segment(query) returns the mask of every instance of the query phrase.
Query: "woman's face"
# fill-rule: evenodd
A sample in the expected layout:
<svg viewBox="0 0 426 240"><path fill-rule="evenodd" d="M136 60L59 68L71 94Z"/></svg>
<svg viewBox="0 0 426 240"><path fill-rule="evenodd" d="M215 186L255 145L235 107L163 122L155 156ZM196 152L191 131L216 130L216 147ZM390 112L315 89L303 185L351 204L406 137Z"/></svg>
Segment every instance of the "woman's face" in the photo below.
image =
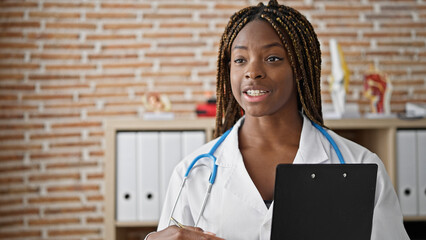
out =
<svg viewBox="0 0 426 240"><path fill-rule="evenodd" d="M297 97L295 84L292 71L286 50L283 45L279 37L270 24L261 20L256 20L247 24L238 34L231 47L230 73L232 92L240 106L244 109L246 116L253 116L257 117L274 115L293 114L297 112Z"/></svg>

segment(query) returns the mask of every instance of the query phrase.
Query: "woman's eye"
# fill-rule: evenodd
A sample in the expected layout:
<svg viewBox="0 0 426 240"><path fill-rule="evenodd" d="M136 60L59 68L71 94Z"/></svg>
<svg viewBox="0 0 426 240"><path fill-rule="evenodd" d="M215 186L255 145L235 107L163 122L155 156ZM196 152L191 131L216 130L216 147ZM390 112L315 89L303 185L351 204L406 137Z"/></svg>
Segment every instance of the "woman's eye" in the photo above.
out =
<svg viewBox="0 0 426 240"><path fill-rule="evenodd" d="M270 56L272 57L268 57L267 60L269 62L274 62L278 61L283 60L282 58L274 56Z"/></svg>
<svg viewBox="0 0 426 240"><path fill-rule="evenodd" d="M235 63L239 64L244 62L244 59L240 58L236 59L235 58L234 63Z"/></svg>

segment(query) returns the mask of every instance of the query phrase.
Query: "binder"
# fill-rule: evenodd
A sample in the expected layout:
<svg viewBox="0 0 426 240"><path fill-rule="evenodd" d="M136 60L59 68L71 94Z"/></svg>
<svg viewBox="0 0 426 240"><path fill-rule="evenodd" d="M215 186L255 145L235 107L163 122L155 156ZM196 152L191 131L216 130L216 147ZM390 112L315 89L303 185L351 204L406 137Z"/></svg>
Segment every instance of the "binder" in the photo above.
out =
<svg viewBox="0 0 426 240"><path fill-rule="evenodd" d="M162 207L165 196L171 175L172 175L173 170L182 158L181 136L181 132L177 131L164 131L160 133L160 175L159 173L160 181L160 205Z"/></svg>
<svg viewBox="0 0 426 240"><path fill-rule="evenodd" d="M204 144L206 140L205 132L203 131L185 131L183 132L182 133L182 157L184 157L188 155Z"/></svg>
<svg viewBox="0 0 426 240"><path fill-rule="evenodd" d="M117 176L116 187L116 217L117 221L137 221L137 211L136 213L137 206L136 179L136 133L128 132L118 132L116 136L116 146L117 152L116 159L116 165L117 169L116 172Z"/></svg>
<svg viewBox="0 0 426 240"><path fill-rule="evenodd" d="M419 211L419 215L426 216L426 130L418 130L417 133L417 143L418 155L417 153L418 159L418 173L418 197Z"/></svg>
<svg viewBox="0 0 426 240"><path fill-rule="evenodd" d="M417 183L417 157L416 130L398 130L397 133L397 182L398 194L400 202L403 215L408 216L414 216L418 214L418 210Z"/></svg>
<svg viewBox="0 0 426 240"><path fill-rule="evenodd" d="M136 159L137 165L137 184L138 200L137 219L140 221L158 221L160 214L159 187L159 179L158 175L159 171L159 132L137 132L137 138Z"/></svg>

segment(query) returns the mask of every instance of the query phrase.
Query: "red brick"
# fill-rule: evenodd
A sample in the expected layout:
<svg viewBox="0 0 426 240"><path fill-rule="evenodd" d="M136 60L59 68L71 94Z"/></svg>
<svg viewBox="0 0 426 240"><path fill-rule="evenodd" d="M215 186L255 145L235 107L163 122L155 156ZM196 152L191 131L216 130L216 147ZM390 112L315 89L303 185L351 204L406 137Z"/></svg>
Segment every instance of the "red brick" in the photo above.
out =
<svg viewBox="0 0 426 240"><path fill-rule="evenodd" d="M21 172L26 172L32 170L37 170L40 168L36 165L31 165L29 166L1 166L0 169L0 173L4 173ZM32 149L31 146L22 146L22 149L28 150ZM5 146L1 146L2 150L4 150ZM34 148L34 147L32 148L36 150L39 148Z"/></svg>
<svg viewBox="0 0 426 240"><path fill-rule="evenodd" d="M119 98L128 97L128 93L123 92L121 93L94 93L80 94L79 97L81 99L90 99L107 98L112 98L116 97Z"/></svg>
<svg viewBox="0 0 426 240"><path fill-rule="evenodd" d="M33 231L25 230L19 230L21 231L15 230L10 230L6 231L1 231L0 234L0 239L7 239L18 238L23 239L30 237L40 237L42 236L42 232L39 230L31 230Z"/></svg>
<svg viewBox="0 0 426 240"><path fill-rule="evenodd" d="M83 84L53 84L45 85L45 84L40 86L40 89L43 90L59 90L76 89L90 89L90 85L85 83Z"/></svg>
<svg viewBox="0 0 426 240"><path fill-rule="evenodd" d="M125 49L143 49L148 48L152 45L149 43L131 43L127 44L121 43L123 44L106 44L102 46L102 49L104 50L108 50Z"/></svg>
<svg viewBox="0 0 426 240"><path fill-rule="evenodd" d="M73 224L77 224L81 222L80 221L79 218L43 218L41 219L32 219L28 220L28 225L31 226L48 226Z"/></svg>
<svg viewBox="0 0 426 240"><path fill-rule="evenodd" d="M22 100L26 101L39 100L52 100L65 99L71 100L73 99L73 95L71 94L49 94L51 95L43 94L38 94L36 95L24 95L22 98Z"/></svg>
<svg viewBox="0 0 426 240"><path fill-rule="evenodd" d="M95 191L99 191L100 187L99 185L90 185L88 184L84 185L78 184L74 184L76 185L67 185L55 186L51 186L47 187L47 191L50 193L57 192L78 192Z"/></svg>
<svg viewBox="0 0 426 240"><path fill-rule="evenodd" d="M66 203L73 202L80 202L80 198L76 196L71 197L71 196L69 197L32 197L28 199L28 203L31 204L39 204L48 203L46 204L55 203L63 203L68 202Z"/></svg>
<svg viewBox="0 0 426 240"><path fill-rule="evenodd" d="M393 32L387 31L380 31L368 32L364 32L363 35L364 37L375 38L387 38L385 39L393 38L397 38L402 37L407 38L411 37L411 33L410 30L406 30L404 31L401 30Z"/></svg>
<svg viewBox="0 0 426 240"><path fill-rule="evenodd" d="M76 213L85 213L94 212L96 211L96 207L94 206L89 206L85 207L78 207L60 208L49 208L45 209L44 213L47 214L57 214Z"/></svg>
<svg viewBox="0 0 426 240"><path fill-rule="evenodd" d="M51 127L52 129L61 128L76 128L93 127L101 127L102 125L102 123L101 122L93 121L81 121L79 122L59 123L52 124Z"/></svg>
<svg viewBox="0 0 426 240"><path fill-rule="evenodd" d="M0 224L0 229L5 229L5 228L21 226L22 228L24 225L24 220L22 219L18 220L13 220L1 221Z"/></svg>
<svg viewBox="0 0 426 240"><path fill-rule="evenodd" d="M101 195L96 195L92 196L87 196L87 201L92 202L99 202L104 201L104 197Z"/></svg>
<svg viewBox="0 0 426 240"><path fill-rule="evenodd" d="M107 25L107 23L103 25L103 29L107 30L120 29L143 29L152 28L153 25L150 23L108 23Z"/></svg>
<svg viewBox="0 0 426 240"><path fill-rule="evenodd" d="M50 146L52 148L58 148L75 147L83 147L96 146L100 146L101 144L100 142L96 141L80 141L76 142L67 142L55 143L51 143Z"/></svg>
<svg viewBox="0 0 426 240"><path fill-rule="evenodd" d="M105 135L103 131L98 131L100 132L90 132L89 135L91 137L104 137Z"/></svg>
<svg viewBox="0 0 426 240"><path fill-rule="evenodd" d="M9 11L11 12L0 12L0 18L4 18L8 19L13 18L23 18L24 16L24 12L15 12Z"/></svg>
<svg viewBox="0 0 426 240"><path fill-rule="evenodd" d="M54 159L73 158L77 158L81 157L81 153L77 152L73 151L75 152L67 152L49 153L31 153L30 157L35 160L42 159Z"/></svg>
<svg viewBox="0 0 426 240"><path fill-rule="evenodd" d="M215 9L219 11L224 10L229 10L236 11L238 10L246 7L249 6L249 5L245 3L244 4L240 4L222 3L216 3L214 7Z"/></svg>
<svg viewBox="0 0 426 240"><path fill-rule="evenodd" d="M94 9L95 5L94 3L90 3L78 2L77 3L71 2L44 2L43 5L44 8L83 8Z"/></svg>
<svg viewBox="0 0 426 240"><path fill-rule="evenodd" d="M0 38L21 38L21 40L24 36L25 35L21 32L10 32L2 30L4 31L0 32Z"/></svg>
<svg viewBox="0 0 426 240"><path fill-rule="evenodd" d="M2 84L1 87L4 90L8 90L12 91L16 90L23 91L34 91L35 89L35 85L33 84L18 84L20 85L14 84Z"/></svg>
<svg viewBox="0 0 426 240"><path fill-rule="evenodd" d="M40 68L40 64L24 63L0 63L0 69L19 69L21 70L26 69L31 70L38 69Z"/></svg>
<svg viewBox="0 0 426 240"><path fill-rule="evenodd" d="M111 88L116 89L125 89L130 87L134 88L135 87L145 87L148 85L144 82L127 82L121 81L123 82L100 83L96 85L97 89ZM124 96L128 94L126 94L121 95Z"/></svg>
<svg viewBox="0 0 426 240"><path fill-rule="evenodd" d="M3 130L21 130L38 129L42 129L44 128L44 124L34 123L9 123L5 124L0 124L0 129Z"/></svg>
<svg viewBox="0 0 426 240"><path fill-rule="evenodd" d="M22 177L0 177L0 185L6 185L11 184L22 183L24 182ZM1 203L0 205L1 207Z"/></svg>
<svg viewBox="0 0 426 240"><path fill-rule="evenodd" d="M87 177L88 180L99 179L101 180L104 179L104 173L89 173L88 172Z"/></svg>
<svg viewBox="0 0 426 240"><path fill-rule="evenodd" d="M38 12L30 12L29 15L30 18L46 18L65 19L78 19L82 16L80 16L80 13L76 12L48 12L46 11L40 12L36 11Z"/></svg>
<svg viewBox="0 0 426 240"><path fill-rule="evenodd" d="M0 113L0 118L3 119L13 119L20 120L24 119L24 114L22 113ZM5 139L8 140L13 140L13 138L7 138L9 139ZM5 140L1 138L3 137L0 137L0 141Z"/></svg>
<svg viewBox="0 0 426 240"><path fill-rule="evenodd" d="M13 155L0 155L0 162L13 162L22 161L23 159L23 154L15 154Z"/></svg>
<svg viewBox="0 0 426 240"><path fill-rule="evenodd" d="M68 169L74 168L78 169L86 167L94 167L98 166L98 164L97 162L93 162L85 161L83 162L75 162L57 163L51 163L46 165L46 169L63 169L61 168ZM78 154L79 156L82 154Z"/></svg>
<svg viewBox="0 0 426 240"><path fill-rule="evenodd" d="M367 21L376 20L391 20L398 19L398 21L411 20L413 19L413 16L410 14L398 13L400 14L392 13L384 14L386 13L381 13L379 14L366 14L365 17Z"/></svg>
<svg viewBox="0 0 426 240"><path fill-rule="evenodd" d="M380 28L385 28L406 29L406 28L411 29L425 29L426 27L426 23L422 22L402 21L403 22L399 21L397 22L394 21L390 22L386 22L380 23Z"/></svg>
<svg viewBox="0 0 426 240"><path fill-rule="evenodd" d="M80 78L80 76L71 74L70 75L66 75L48 74L50 75L44 74L30 74L28 78L30 80L38 80L36 81L43 80L79 80Z"/></svg>
<svg viewBox="0 0 426 240"><path fill-rule="evenodd" d="M81 44L69 43L65 44L47 43L44 45L44 49L48 50L51 49L70 50L87 50L94 49L94 44Z"/></svg>
<svg viewBox="0 0 426 240"><path fill-rule="evenodd" d="M36 133L30 134L30 140L49 139L56 139L75 138L79 138L81 137L81 133L79 132L70 132L68 133Z"/></svg>
<svg viewBox="0 0 426 240"><path fill-rule="evenodd" d="M6 217L7 216L23 216L34 215L38 215L39 213L39 209L37 208L25 208L23 209L16 209L10 210L12 209L4 210L0 210L0 216Z"/></svg>
<svg viewBox="0 0 426 240"><path fill-rule="evenodd" d="M2 31L9 28L40 28L40 23L35 21L23 21L19 22L1 22L0 25L0 29L2 29Z"/></svg>
<svg viewBox="0 0 426 240"><path fill-rule="evenodd" d="M32 2L14 1L2 2L4 1L0 2L0 9L11 8L36 8L38 7L38 3L36 2Z"/></svg>
<svg viewBox="0 0 426 240"><path fill-rule="evenodd" d="M19 195L23 195L34 194L39 193L39 188L37 187L32 187L25 186L21 187L10 187L6 189L0 189L0 195L15 195L13 196ZM1 211L0 213L1 215Z"/></svg>
<svg viewBox="0 0 426 240"><path fill-rule="evenodd" d="M60 174L44 174L30 175L29 177L29 181L34 182L38 182L56 180L70 179L73 180L79 180L81 177L79 173L62 173Z"/></svg>
<svg viewBox="0 0 426 240"><path fill-rule="evenodd" d="M111 54L107 54L101 53L103 54L89 54L88 57L89 60L96 60L113 59L117 60L126 59L138 59L138 54L132 53L127 54L123 53ZM134 75L133 76L134 78ZM87 76L86 77L87 79Z"/></svg>
<svg viewBox="0 0 426 240"><path fill-rule="evenodd" d="M136 35L134 34L89 34L86 36L86 40L136 40Z"/></svg>
<svg viewBox="0 0 426 240"><path fill-rule="evenodd" d="M132 13L110 12L98 12L100 13L94 12L90 12L86 13L86 18L89 19L130 19L136 19L136 14Z"/></svg>
<svg viewBox="0 0 426 240"><path fill-rule="evenodd" d="M54 237L65 236L76 236L74 235L81 236L89 235L100 234L101 233L100 229L66 229L61 230L48 230L48 236Z"/></svg>
<svg viewBox="0 0 426 240"><path fill-rule="evenodd" d="M72 64L67 65L63 64L46 64L45 69L50 71L51 70L94 70L96 69L96 65L92 64Z"/></svg>
<svg viewBox="0 0 426 240"><path fill-rule="evenodd" d="M101 80L110 79L114 79L114 80L126 78L135 78L135 74L133 73L123 73L121 74L96 74L92 75L90 74L86 75L86 79L93 80L98 80L103 79Z"/></svg>
<svg viewBox="0 0 426 240"><path fill-rule="evenodd" d="M325 12L332 11L350 11L354 12L367 11L373 11L374 9L374 7L370 5L361 5L354 3L356 4L339 3L341 4L326 3L328 4L324 4ZM329 13L324 13L327 14Z"/></svg>
<svg viewBox="0 0 426 240"><path fill-rule="evenodd" d="M86 217L86 222L90 224L93 223L91 224L96 223L94 224L98 223L102 223L104 222L104 218L102 217L88 217L87 219Z"/></svg>
<svg viewBox="0 0 426 240"><path fill-rule="evenodd" d="M31 56L32 59L49 60L79 60L81 59L81 55L77 54L63 54L45 53L32 53Z"/></svg>
<svg viewBox="0 0 426 240"><path fill-rule="evenodd" d="M0 59L15 59L23 61L25 56L23 53L0 53Z"/></svg>
<svg viewBox="0 0 426 240"><path fill-rule="evenodd" d="M80 34L76 33L54 33L36 32L30 32L26 34L27 38L31 40L42 39L51 39L58 40L69 39L78 40L80 36Z"/></svg>

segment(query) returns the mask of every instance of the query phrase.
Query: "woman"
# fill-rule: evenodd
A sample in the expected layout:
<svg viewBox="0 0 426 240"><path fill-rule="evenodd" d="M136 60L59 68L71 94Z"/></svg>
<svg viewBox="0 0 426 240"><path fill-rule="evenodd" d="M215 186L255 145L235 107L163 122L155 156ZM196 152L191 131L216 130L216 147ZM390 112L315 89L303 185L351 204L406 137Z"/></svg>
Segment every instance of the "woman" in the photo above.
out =
<svg viewBox="0 0 426 240"><path fill-rule="evenodd" d="M200 154L208 152L218 139L208 143L186 158L177 166L172 176L161 218L157 232L147 236L147 240L162 239L270 239L272 211L271 203L273 198L276 165L282 163L339 163L337 156L324 136L312 126L312 122L323 126L320 90L321 53L318 40L312 27L305 17L295 10L272 1L266 6L260 5L243 9L232 16L221 41L218 63L216 137L233 127L228 136L215 152L217 158L218 174L204 212L201 217L197 228L169 226L169 220L185 171L193 159ZM379 165L378 172L372 234L371 239L409 239L402 224L402 217L396 195L382 163L378 157L364 148L339 136L328 130L348 163L375 163ZM201 209L210 169L206 167L192 169L172 216L187 226L194 226Z"/></svg>

